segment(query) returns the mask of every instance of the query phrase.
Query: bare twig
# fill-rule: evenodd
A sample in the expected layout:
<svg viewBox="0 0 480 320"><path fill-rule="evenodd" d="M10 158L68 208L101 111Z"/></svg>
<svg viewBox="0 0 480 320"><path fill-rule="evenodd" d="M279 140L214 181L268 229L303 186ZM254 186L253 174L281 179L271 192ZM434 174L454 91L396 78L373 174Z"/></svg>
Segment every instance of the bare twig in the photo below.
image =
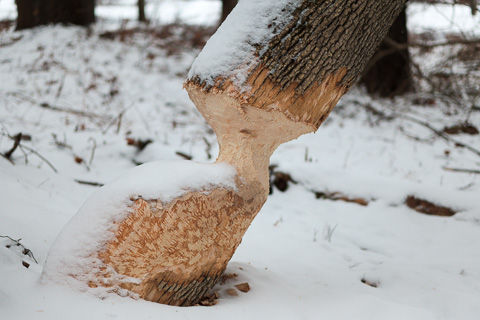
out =
<svg viewBox="0 0 480 320"><path fill-rule="evenodd" d="M207 158L210 160L212 156L211 155L210 150L211 152L211 147L212 147L208 140L204 137L203 136L203 141L204 141L207 147L206 148Z"/></svg>
<svg viewBox="0 0 480 320"><path fill-rule="evenodd" d="M440 137L446 141L454 143L456 146L463 147L468 150L480 156L480 150L474 148L458 140L451 137L445 133L441 131L436 129L427 122L408 116L404 115L397 115L401 118L414 122L427 128Z"/></svg>
<svg viewBox="0 0 480 320"><path fill-rule="evenodd" d="M453 138L444 132L435 128L427 122L422 120L417 119L413 117L396 113L391 113L388 117L395 117L405 119L425 127L431 131L436 135L448 142L454 143L456 146L464 148L479 156L480 156L480 150L476 149L471 146ZM366 105L360 104L365 109L369 112L376 114L384 114L380 111L378 111L370 105L366 109Z"/></svg>
<svg viewBox="0 0 480 320"><path fill-rule="evenodd" d="M88 185L93 186L98 186L100 187L104 185L103 183L87 181L75 179L74 181L80 184Z"/></svg>
<svg viewBox="0 0 480 320"><path fill-rule="evenodd" d="M0 235L0 238L6 238L13 242L17 246L19 246L23 248L22 252L24 255L28 255L30 257L38 264L38 262L34 256L32 251L24 246L24 245L20 243L20 241L21 239L16 240L10 237L11 236L6 236ZM9 247L8 245L7 248Z"/></svg>
<svg viewBox="0 0 480 320"><path fill-rule="evenodd" d="M97 145L96 140L92 137L91 136L88 140L88 141L92 141L93 143L93 145L91 155L89 161L89 165L91 165L93 161L95 153L95 152Z"/></svg>
<svg viewBox="0 0 480 320"><path fill-rule="evenodd" d="M18 147L19 146L22 149L24 149L34 154L42 160L56 173L58 173L58 171L48 160L35 150L34 149L19 143ZM0 135L7 137L13 140L15 139L15 138L6 133L0 132Z"/></svg>
<svg viewBox="0 0 480 320"><path fill-rule="evenodd" d="M58 173L58 170L54 167L52 163L50 162L44 157L35 150L32 148L28 147L24 145L21 145L21 148L23 148L34 154L42 160L56 173Z"/></svg>
<svg viewBox="0 0 480 320"><path fill-rule="evenodd" d="M192 160L193 157L189 155L179 151L177 151L176 154L181 157L187 160Z"/></svg>
<svg viewBox="0 0 480 320"><path fill-rule="evenodd" d="M18 133L17 135L13 136L14 144L10 150L4 154L5 158L10 159L13 153L17 148L20 144L20 142L22 138L22 133Z"/></svg>
<svg viewBox="0 0 480 320"><path fill-rule="evenodd" d="M58 140L57 137L58 136L54 133L52 133L52 136L54 140L55 145L59 147L60 148L65 148L71 150L73 150L73 148L72 146L67 144L66 141L66 137L64 137L64 141L63 142Z"/></svg>
<svg viewBox="0 0 480 320"><path fill-rule="evenodd" d="M443 169L447 171L458 172L467 173L480 174L480 170L471 169L455 168L447 167L443 167Z"/></svg>
<svg viewBox="0 0 480 320"><path fill-rule="evenodd" d="M38 104L38 102L31 98L20 93L16 92L14 92L8 93L22 100L27 101L34 105L37 105L42 108L53 111L62 112L68 113L76 115L90 118L103 119L110 119L110 117L106 116L99 115L94 113L68 108L64 108L56 106L50 105L51 104L45 102L43 103Z"/></svg>
<svg viewBox="0 0 480 320"><path fill-rule="evenodd" d="M101 118L101 116L97 115L98 114L78 110L67 108L63 108L55 106L53 106L47 103L41 103L39 106L42 108L54 111L69 113L76 115L92 118Z"/></svg>
<svg viewBox="0 0 480 320"><path fill-rule="evenodd" d="M57 90L56 96L57 100L60 96L62 92L65 80L67 74L65 73L62 77L60 83L60 84Z"/></svg>

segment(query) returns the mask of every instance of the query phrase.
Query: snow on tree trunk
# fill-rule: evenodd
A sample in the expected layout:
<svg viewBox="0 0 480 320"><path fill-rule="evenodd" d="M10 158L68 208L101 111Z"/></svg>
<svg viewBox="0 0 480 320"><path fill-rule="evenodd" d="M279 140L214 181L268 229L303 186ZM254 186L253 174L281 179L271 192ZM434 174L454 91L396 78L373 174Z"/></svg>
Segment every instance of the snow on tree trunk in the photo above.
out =
<svg viewBox="0 0 480 320"><path fill-rule="evenodd" d="M214 286L222 274L250 224L267 199L269 184L269 157L280 144L317 129L326 118L339 99L353 83L400 11L405 1L381 0L377 1L243 0L234 9L194 62L185 86L196 106L216 132L221 151L215 165L224 167L226 162L235 169L234 186L204 181L186 192L184 184L174 183L170 188L179 190L176 197L162 198L161 194L168 191L173 180L164 178L165 173L148 175L148 170L137 170L122 182L128 184L129 179L135 179L135 192L112 195L103 191L86 204L58 239L47 262L43 278L63 282L67 277L97 290L103 288L121 293L134 293L144 299L170 305L193 305ZM103 217L97 229L107 231L81 236L83 230L88 230L96 213ZM152 184L158 183L157 192L142 192L142 179ZM88 240L87 246L78 243L69 233ZM103 190L116 190L120 187L107 187ZM215 175L213 171L203 175ZM194 173L189 179L197 179ZM79 266L72 270L71 264Z"/></svg>

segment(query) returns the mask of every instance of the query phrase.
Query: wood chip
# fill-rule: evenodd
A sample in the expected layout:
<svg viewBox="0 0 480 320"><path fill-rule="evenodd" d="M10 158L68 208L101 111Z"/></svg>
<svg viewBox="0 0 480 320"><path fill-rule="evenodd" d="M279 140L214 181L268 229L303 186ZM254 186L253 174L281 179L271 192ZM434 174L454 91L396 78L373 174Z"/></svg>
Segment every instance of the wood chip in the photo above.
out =
<svg viewBox="0 0 480 320"><path fill-rule="evenodd" d="M236 289L232 288L231 289L227 289L226 292L229 296L238 296L238 293Z"/></svg>
<svg viewBox="0 0 480 320"><path fill-rule="evenodd" d="M238 284L234 286L240 291L245 293L249 291L250 291L250 287L248 283L240 283L242 284Z"/></svg>

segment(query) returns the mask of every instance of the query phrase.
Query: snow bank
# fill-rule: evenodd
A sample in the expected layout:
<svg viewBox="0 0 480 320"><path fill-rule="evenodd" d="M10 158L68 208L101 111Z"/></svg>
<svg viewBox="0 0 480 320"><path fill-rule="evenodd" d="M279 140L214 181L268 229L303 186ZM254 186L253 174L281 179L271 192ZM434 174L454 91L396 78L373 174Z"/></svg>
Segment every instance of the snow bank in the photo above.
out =
<svg viewBox="0 0 480 320"><path fill-rule="evenodd" d="M233 167L225 163L211 164L205 164L188 161L157 161L138 166L101 188L91 196L59 234L48 256L43 275L43 281L68 282L78 289L86 289L86 284L94 278L94 274L103 266L102 262L94 256L112 236L112 227L114 223L121 221L129 215L128 205L131 204L131 198L157 199L166 204L190 191L199 191L206 192L218 187L236 189L234 179L237 172ZM79 282L73 281L71 275L75 275ZM123 279L134 283L137 279Z"/></svg>
<svg viewBox="0 0 480 320"><path fill-rule="evenodd" d="M298 0L280 0L276 1L266 0L241 0L217 31L209 40L194 62L188 76L190 80L196 75L209 86L213 85L213 80L220 75L234 80L237 85L241 86L245 80L248 70L257 63L255 55L256 48L266 45L273 35L277 34L289 20Z"/></svg>

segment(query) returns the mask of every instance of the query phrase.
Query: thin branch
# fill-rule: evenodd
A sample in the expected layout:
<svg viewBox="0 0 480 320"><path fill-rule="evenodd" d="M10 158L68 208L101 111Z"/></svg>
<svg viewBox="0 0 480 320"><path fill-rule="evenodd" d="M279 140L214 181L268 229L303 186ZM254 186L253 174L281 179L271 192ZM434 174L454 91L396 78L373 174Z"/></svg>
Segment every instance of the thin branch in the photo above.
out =
<svg viewBox="0 0 480 320"><path fill-rule="evenodd" d="M22 149L24 149L34 154L42 160L56 173L58 173L58 170L43 156L35 150L32 148L19 143L19 147ZM5 133L1 132L0 131L0 135L7 137L13 140L15 139L15 138Z"/></svg>
<svg viewBox="0 0 480 320"><path fill-rule="evenodd" d="M93 161L97 145L96 140L92 137L91 136L88 140L88 141L92 141L93 143L93 145L91 155L89 161L89 165L91 165Z"/></svg>
<svg viewBox="0 0 480 320"><path fill-rule="evenodd" d="M472 152L479 156L480 156L480 150L476 149L471 146L451 137L446 133L435 128L427 122L415 118L407 115L402 115L397 113L393 113L388 117L395 117L407 120L423 126L431 131L436 135L448 142L454 143L457 146L462 147ZM377 115L384 114L383 112L377 110L370 105L368 107L362 104L360 104L365 110L372 113Z"/></svg>
<svg viewBox="0 0 480 320"><path fill-rule="evenodd" d="M75 179L74 181L80 184L88 185L93 186L98 186L100 187L104 185L104 184L98 182L94 182L81 180Z"/></svg>
<svg viewBox="0 0 480 320"><path fill-rule="evenodd" d="M18 133L18 134L12 137L14 141L14 144L12 148L7 152L3 156L10 160L13 153L17 148L20 144L20 142L22 138L22 133Z"/></svg>
<svg viewBox="0 0 480 320"><path fill-rule="evenodd" d="M416 123L423 126L427 128L440 137L446 141L454 143L456 146L463 147L468 150L480 156L480 150L474 148L458 140L451 137L445 133L441 131L436 129L428 123L424 121L408 116L404 115L399 115L399 117Z"/></svg>
<svg viewBox="0 0 480 320"><path fill-rule="evenodd" d="M205 141L206 147L206 153L209 160L213 157L212 156L210 152L211 151L211 147L212 147L208 140L204 137L203 138L204 143Z"/></svg>
<svg viewBox="0 0 480 320"><path fill-rule="evenodd" d="M21 147L31 152L41 159L42 160L56 173L58 173L58 171L53 165L50 161L49 161L43 156L35 150L32 148L28 147L24 145L21 145Z"/></svg>
<svg viewBox="0 0 480 320"><path fill-rule="evenodd" d="M34 256L32 251L24 246L24 245L20 243L21 238L17 240L14 239L9 236L4 236L0 235L0 238L6 238L10 240L16 244L14 245L21 246L23 249L22 253L25 255L27 255L32 258L35 262L36 263L38 264L38 262Z"/></svg>
<svg viewBox="0 0 480 320"><path fill-rule="evenodd" d="M27 101L34 105L37 105L42 108L45 109L53 111L62 112L68 113L80 116L91 118L110 119L110 117L106 116L99 115L94 113L68 108L62 108L57 106L49 105L51 104L45 102L43 103L38 104L38 102L31 98L20 93L16 92L14 92L8 93L22 100Z"/></svg>
<svg viewBox="0 0 480 320"><path fill-rule="evenodd" d="M471 173L476 174L480 174L480 170L471 169L455 168L447 167L443 167L444 170L454 172Z"/></svg>

